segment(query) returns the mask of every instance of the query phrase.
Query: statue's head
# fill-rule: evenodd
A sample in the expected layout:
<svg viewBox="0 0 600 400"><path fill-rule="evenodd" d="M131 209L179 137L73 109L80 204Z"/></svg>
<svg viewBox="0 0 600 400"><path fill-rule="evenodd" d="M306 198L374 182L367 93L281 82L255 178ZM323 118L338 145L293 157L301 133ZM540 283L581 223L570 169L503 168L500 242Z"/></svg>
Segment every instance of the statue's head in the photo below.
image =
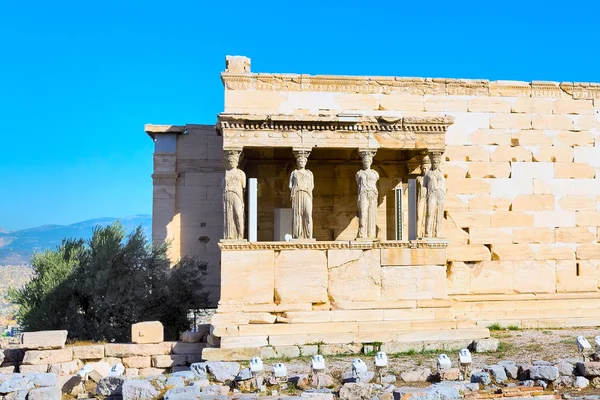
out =
<svg viewBox="0 0 600 400"><path fill-rule="evenodd" d="M427 155L425 155L420 166L421 172L422 175L426 175L427 173L431 168L431 160L429 156Z"/></svg>
<svg viewBox="0 0 600 400"><path fill-rule="evenodd" d="M239 161L239 156L240 152L239 151L231 150L226 150L225 153L224 158L224 162L227 169L233 169L237 168Z"/></svg>
<svg viewBox="0 0 600 400"><path fill-rule="evenodd" d="M294 154L296 158L297 168L300 169L304 169L307 164L309 154L310 156L310 151L306 151L302 150L303 151L294 151Z"/></svg>
<svg viewBox="0 0 600 400"><path fill-rule="evenodd" d="M434 152L436 153L431 153L432 164L432 168L433 170L437 170L439 168L441 161L441 153L439 152Z"/></svg>
<svg viewBox="0 0 600 400"><path fill-rule="evenodd" d="M362 160L363 169L366 170L371 168L373 161L373 160L375 153L372 151L359 151L359 154Z"/></svg>

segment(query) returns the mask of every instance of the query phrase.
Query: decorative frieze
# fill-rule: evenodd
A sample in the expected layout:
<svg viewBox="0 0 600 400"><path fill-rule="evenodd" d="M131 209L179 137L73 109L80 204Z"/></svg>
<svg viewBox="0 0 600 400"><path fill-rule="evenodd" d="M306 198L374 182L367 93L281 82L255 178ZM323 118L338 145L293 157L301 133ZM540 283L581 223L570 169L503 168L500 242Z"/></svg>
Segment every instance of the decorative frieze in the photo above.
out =
<svg viewBox="0 0 600 400"><path fill-rule="evenodd" d="M497 81L460 79L397 77L343 76L320 75L316 76L302 74L270 74L234 73L230 71L222 72L221 77L226 89L239 91L252 90L280 91L285 92L334 92L345 93L378 94L403 93L415 95L439 95L484 96L550 97L552 98L571 97L575 99L600 98L600 86L594 83L548 82L537 81L529 82Z"/></svg>
<svg viewBox="0 0 600 400"><path fill-rule="evenodd" d="M176 184L177 179L179 175L178 173L154 173L152 176L154 186L175 186Z"/></svg>
<svg viewBox="0 0 600 400"><path fill-rule="evenodd" d="M342 249L359 250L382 249L392 248L425 249L443 249L447 248L449 242L445 240L436 239L434 240L393 241L327 241L305 242L231 242L223 241L219 243L220 250L231 251L264 250L319 250Z"/></svg>

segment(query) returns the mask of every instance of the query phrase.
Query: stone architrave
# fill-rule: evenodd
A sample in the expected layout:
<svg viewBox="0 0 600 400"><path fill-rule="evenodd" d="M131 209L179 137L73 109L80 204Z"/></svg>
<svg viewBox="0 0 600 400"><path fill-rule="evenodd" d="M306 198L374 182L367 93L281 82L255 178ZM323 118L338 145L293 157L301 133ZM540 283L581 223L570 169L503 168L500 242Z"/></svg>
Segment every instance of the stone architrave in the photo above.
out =
<svg viewBox="0 0 600 400"><path fill-rule="evenodd" d="M223 182L224 231L224 239L229 240L242 240L244 237L244 193L246 186L246 177L244 171L237 169L241 150L224 150L225 156L224 161L226 170Z"/></svg>
<svg viewBox="0 0 600 400"><path fill-rule="evenodd" d="M359 226L357 238L362 239L376 239L376 220L378 196L377 183L379 179L379 173L371 168L371 167L376 150L359 150L359 154L362 160L363 168L355 174L358 187L358 220Z"/></svg>
<svg viewBox="0 0 600 400"><path fill-rule="evenodd" d="M446 187L444 175L440 169L441 156L442 152L432 152L430 157L432 162L431 169L426 175L424 179L424 185L427 190L426 198L427 204L425 222L425 237L432 238L437 238L441 237L444 212L444 205L446 193Z"/></svg>
<svg viewBox="0 0 600 400"><path fill-rule="evenodd" d="M290 178L289 187L291 192L292 210L292 237L295 239L312 239L313 231L313 221L312 216L313 200L314 178L312 172L305 168L310 151L308 150L293 151L297 162L297 169L292 172Z"/></svg>
<svg viewBox="0 0 600 400"><path fill-rule="evenodd" d="M425 155L422 159L420 167L421 175L416 178L417 212L416 218L417 230L417 238L421 238L425 237L425 226L427 203L427 198L426 177L431 167L431 162L429 156Z"/></svg>

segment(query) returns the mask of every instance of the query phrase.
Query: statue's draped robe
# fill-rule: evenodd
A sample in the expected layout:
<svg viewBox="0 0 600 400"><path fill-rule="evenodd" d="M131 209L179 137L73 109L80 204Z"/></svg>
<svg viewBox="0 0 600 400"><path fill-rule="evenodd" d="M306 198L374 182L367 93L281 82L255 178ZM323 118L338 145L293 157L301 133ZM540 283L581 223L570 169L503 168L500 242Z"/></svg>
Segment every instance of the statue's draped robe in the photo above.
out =
<svg viewBox="0 0 600 400"><path fill-rule="evenodd" d="M292 229L292 234L293 238L307 239L311 239L313 234L313 224L312 217L313 199L312 192L314 188L314 180L312 172L305 169L293 171L290 177L290 182L292 205L293 214Z"/></svg>
<svg viewBox="0 0 600 400"><path fill-rule="evenodd" d="M376 237L376 219L378 195L377 186L377 182L379 178L377 171L370 169L357 171L356 178L358 186L358 219L359 225L358 238L368 238L372 239Z"/></svg>
<svg viewBox="0 0 600 400"><path fill-rule="evenodd" d="M421 238L425 237L425 227L426 213L427 195L426 180L426 176L419 176L416 178L417 200L417 238Z"/></svg>
<svg viewBox="0 0 600 400"><path fill-rule="evenodd" d="M223 184L224 229L224 239L244 239L244 192L246 184L246 177L244 172L236 168L225 171L225 176Z"/></svg>
<svg viewBox="0 0 600 400"><path fill-rule="evenodd" d="M445 179L441 170L438 168L429 171L426 176L425 183L427 190L426 232L425 237L441 237L442 229L445 195Z"/></svg>

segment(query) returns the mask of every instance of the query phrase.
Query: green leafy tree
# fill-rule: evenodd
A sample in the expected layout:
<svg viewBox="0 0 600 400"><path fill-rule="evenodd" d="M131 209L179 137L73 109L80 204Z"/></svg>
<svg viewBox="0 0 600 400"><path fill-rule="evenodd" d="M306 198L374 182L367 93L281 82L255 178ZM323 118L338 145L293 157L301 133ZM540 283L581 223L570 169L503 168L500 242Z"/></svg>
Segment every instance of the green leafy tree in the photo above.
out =
<svg viewBox="0 0 600 400"><path fill-rule="evenodd" d="M206 307L208 294L203 289L207 264L194 258L186 258L172 268L167 257L167 246L150 246L140 226L128 236L122 224L116 223L105 227L96 227L90 240L65 240L56 250L34 255L32 260L33 278L24 288L9 292L9 299L19 306L16 319L27 330L68 329L70 338L83 340L112 341L130 341L132 323L151 320L160 320L165 327L165 334L168 339L176 339L180 332L189 328L188 309Z"/></svg>

